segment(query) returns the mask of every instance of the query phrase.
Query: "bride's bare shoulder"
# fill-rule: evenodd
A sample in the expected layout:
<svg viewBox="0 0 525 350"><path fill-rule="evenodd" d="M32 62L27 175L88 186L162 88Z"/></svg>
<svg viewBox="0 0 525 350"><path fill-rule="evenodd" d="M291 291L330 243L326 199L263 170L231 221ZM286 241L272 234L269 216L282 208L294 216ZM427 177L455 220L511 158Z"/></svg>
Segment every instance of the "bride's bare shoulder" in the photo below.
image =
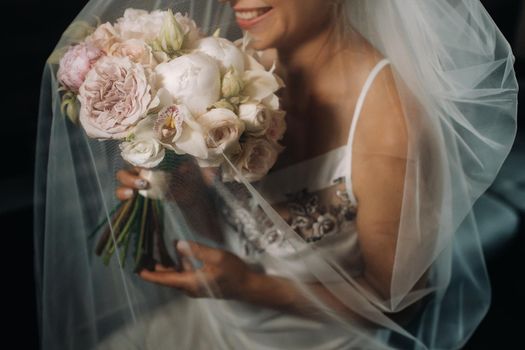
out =
<svg viewBox="0 0 525 350"><path fill-rule="evenodd" d="M379 153L383 153L402 158L406 157L408 138L407 121L400 94L399 83L396 79L394 69L391 64L387 64L378 72L371 84L366 96L361 113L359 124L362 132L356 134L356 140L357 144L364 143L362 148L370 150L373 149ZM376 64L380 62L382 58L377 60ZM376 137L370 137L374 133ZM360 139L357 134L362 136Z"/></svg>

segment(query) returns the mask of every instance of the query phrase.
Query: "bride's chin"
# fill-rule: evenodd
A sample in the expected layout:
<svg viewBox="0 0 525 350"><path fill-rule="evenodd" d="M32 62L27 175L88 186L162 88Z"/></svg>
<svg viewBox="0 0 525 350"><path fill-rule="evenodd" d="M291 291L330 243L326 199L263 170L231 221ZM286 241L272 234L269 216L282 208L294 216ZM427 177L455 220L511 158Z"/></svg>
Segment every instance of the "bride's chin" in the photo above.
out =
<svg viewBox="0 0 525 350"><path fill-rule="evenodd" d="M268 49L275 48L275 44L273 40L269 40L269 38L267 38L255 35L251 35L252 40L251 41L250 46L255 49L258 50L264 50Z"/></svg>

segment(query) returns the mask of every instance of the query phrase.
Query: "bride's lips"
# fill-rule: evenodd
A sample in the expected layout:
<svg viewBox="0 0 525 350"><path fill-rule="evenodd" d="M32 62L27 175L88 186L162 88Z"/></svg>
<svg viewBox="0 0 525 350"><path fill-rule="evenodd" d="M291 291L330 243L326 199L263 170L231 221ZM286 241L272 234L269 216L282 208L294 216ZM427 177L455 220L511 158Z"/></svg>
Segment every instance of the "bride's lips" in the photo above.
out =
<svg viewBox="0 0 525 350"><path fill-rule="evenodd" d="M242 29L247 30L254 26L256 24L265 19L272 11L273 7L261 7L257 8L235 9L236 19L237 23Z"/></svg>

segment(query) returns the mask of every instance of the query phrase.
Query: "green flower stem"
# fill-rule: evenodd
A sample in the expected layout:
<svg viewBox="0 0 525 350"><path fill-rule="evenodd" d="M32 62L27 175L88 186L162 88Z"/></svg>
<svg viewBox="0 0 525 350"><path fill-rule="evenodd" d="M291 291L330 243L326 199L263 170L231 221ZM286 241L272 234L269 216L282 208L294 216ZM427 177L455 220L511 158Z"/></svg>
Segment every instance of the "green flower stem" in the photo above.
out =
<svg viewBox="0 0 525 350"><path fill-rule="evenodd" d="M112 239L110 239L111 233L111 228L113 228L113 232L117 232L118 228L123 217L125 217L130 209L132 204L134 203L135 197L126 201L125 203L116 214L114 218L111 221L111 225L108 224L96 247L96 253L99 257L102 253L108 249L112 242Z"/></svg>
<svg viewBox="0 0 525 350"><path fill-rule="evenodd" d="M161 214L159 206L159 201L152 201L153 209L153 214L152 216L153 228L157 244L157 249L159 253L160 262L163 266L170 267L175 267L178 271L180 266L175 263L171 258L167 250L164 240L163 229L161 220Z"/></svg>
<svg viewBox="0 0 525 350"><path fill-rule="evenodd" d="M139 195L135 201L132 211L129 217L126 221L124 227L117 237L116 238L116 244L118 245L128 236L131 226L134 222L138 211L142 201L142 200ZM113 244L109 250L107 254L111 255L113 254L116 248L115 244Z"/></svg>
<svg viewBox="0 0 525 350"><path fill-rule="evenodd" d="M148 205L149 199L145 197L144 201L144 205L143 207L141 219L140 234L138 241L136 254L135 259L135 264L136 268L135 269L136 271L140 269L140 265L142 258L141 260L143 253L143 247L145 235L147 212Z"/></svg>
<svg viewBox="0 0 525 350"><path fill-rule="evenodd" d="M123 268L125 267L126 259L128 252L131 240L131 237L134 235L130 233L130 234L127 235L125 240L123 249L121 249L120 256L120 258L121 264ZM134 220L133 224L133 228L134 232L138 232L136 231L138 228L139 224L139 220Z"/></svg>
<svg viewBox="0 0 525 350"><path fill-rule="evenodd" d="M104 218L88 236L88 239L91 239L104 225L107 221ZM121 209L124 202L119 202L111 211L108 215L112 217L113 220L116 216L117 215L114 215L117 211L120 212L120 208Z"/></svg>
<svg viewBox="0 0 525 350"><path fill-rule="evenodd" d="M112 254L112 248L114 244L118 239L120 235L120 229L123 224L126 223L132 210L129 208L133 208L136 204L139 197L135 196L128 200L130 204L126 203L126 208L114 223L113 227L114 239L110 237L108 241L104 250L105 251L103 260L105 265L108 265Z"/></svg>
<svg viewBox="0 0 525 350"><path fill-rule="evenodd" d="M154 231L153 220L154 212L152 204L153 199L148 202L146 222L145 231L145 246L144 248L145 256L142 256L148 261L144 261L150 268L153 267L155 266L151 264L154 259Z"/></svg>

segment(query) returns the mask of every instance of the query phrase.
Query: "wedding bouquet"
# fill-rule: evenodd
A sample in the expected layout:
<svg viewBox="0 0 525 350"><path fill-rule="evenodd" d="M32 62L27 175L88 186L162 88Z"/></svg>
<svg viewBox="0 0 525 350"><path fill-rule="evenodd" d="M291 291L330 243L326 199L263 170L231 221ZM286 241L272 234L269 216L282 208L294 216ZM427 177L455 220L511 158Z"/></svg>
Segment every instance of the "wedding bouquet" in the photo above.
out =
<svg viewBox="0 0 525 350"><path fill-rule="evenodd" d="M88 136L100 140L118 140L122 158L133 166L150 169L160 166L169 151L176 157L193 156L200 166L220 169L223 181L259 180L270 170L283 148L279 143L286 129L285 112L281 110L276 92L283 86L282 80L274 73L274 67L268 71L258 62L256 53L247 50L245 38L232 42L220 37L218 31L212 36L203 36L194 21L187 16L169 10L148 12L143 10L127 9L115 23L104 23L95 28L80 42L69 47L60 60L57 77L62 93L62 111L71 121L80 123ZM168 254L162 238L162 191L141 191L140 195L118 205L112 213L113 217L99 240L96 251L108 263L115 251L120 249L121 264L124 265L131 240L135 236L135 269L152 268L154 264L154 245L163 266L175 266ZM101 223L94 233L103 227Z"/></svg>

